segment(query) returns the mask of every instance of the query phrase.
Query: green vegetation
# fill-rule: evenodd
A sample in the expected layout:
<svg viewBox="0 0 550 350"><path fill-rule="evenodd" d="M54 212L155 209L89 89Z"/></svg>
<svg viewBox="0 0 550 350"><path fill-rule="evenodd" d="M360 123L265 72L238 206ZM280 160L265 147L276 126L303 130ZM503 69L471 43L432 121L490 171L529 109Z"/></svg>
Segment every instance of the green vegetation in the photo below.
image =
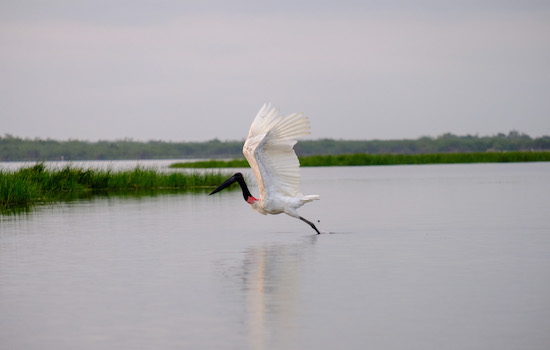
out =
<svg viewBox="0 0 550 350"><path fill-rule="evenodd" d="M312 155L329 155L366 153L370 154L419 154L452 153L500 152L523 151L550 151L550 136L535 138L512 130L507 134L500 133L493 136L459 136L448 133L437 137L423 137L413 140L371 140L365 141L343 140L333 140L301 141L297 143L295 147L297 154L305 156Z"/></svg>
<svg viewBox="0 0 550 350"><path fill-rule="evenodd" d="M242 146L245 140L235 141L212 140L204 142L169 142L157 141L139 142L128 139L115 141L104 141L92 142L73 140L63 141L35 139L24 139L8 135L0 138L0 161L87 160L153 159L191 159L204 158L208 159L233 158L242 158ZM297 154L304 156L366 153L371 154L418 154L476 152L527 151L539 151L550 150L550 136L534 138L516 131L512 131L507 134L499 134L492 136L457 136L449 133L436 137L424 137L414 140L334 140L330 139L312 140L301 140L295 147Z"/></svg>
<svg viewBox="0 0 550 350"><path fill-rule="evenodd" d="M476 153L446 153L424 154L357 154L337 155L315 156L304 157L300 159L302 166L331 166L388 165L423 164L475 163L512 162L523 162L550 161L550 152L478 152Z"/></svg>
<svg viewBox="0 0 550 350"><path fill-rule="evenodd" d="M146 169L138 167L132 170L122 171L82 169L69 166L58 170L48 170L43 163L39 163L34 166L20 169L12 172L0 170L0 207L4 209L14 207L23 207L35 204L67 200L79 194L88 194L109 191L117 191L160 190L168 189L175 190L187 190L216 187L226 179L226 174L209 172L203 173L165 173L152 169Z"/></svg>
<svg viewBox="0 0 550 350"><path fill-rule="evenodd" d="M214 160L200 161L190 162L174 163L169 166L172 168L241 168L250 167L246 159L233 159L231 160Z"/></svg>
<svg viewBox="0 0 550 350"><path fill-rule="evenodd" d="M299 157L301 166L357 166L380 165L419 164L465 163L515 162L525 162L550 161L550 152L477 152L475 153L446 153L424 154L351 154L307 156ZM170 166L174 168L217 168L248 167L248 162L244 159L238 159L227 161L206 161L183 163L175 163Z"/></svg>

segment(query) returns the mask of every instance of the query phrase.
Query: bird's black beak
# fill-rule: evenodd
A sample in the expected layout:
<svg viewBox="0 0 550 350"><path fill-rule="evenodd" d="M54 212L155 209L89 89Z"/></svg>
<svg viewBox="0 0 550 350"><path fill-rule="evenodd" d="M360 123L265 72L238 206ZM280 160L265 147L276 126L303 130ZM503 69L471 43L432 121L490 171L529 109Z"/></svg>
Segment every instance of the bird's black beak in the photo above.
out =
<svg viewBox="0 0 550 350"><path fill-rule="evenodd" d="M209 194L211 195L216 193L228 187L233 184L233 183L238 182L242 190L242 192L244 200L251 204L252 202L257 200L251 194L244 180L243 174L239 173L235 173L235 174L225 181L213 191Z"/></svg>
<svg viewBox="0 0 550 350"><path fill-rule="evenodd" d="M209 194L211 195L216 193L228 187L239 180L240 177L242 180L242 174L238 173L236 173L225 181L213 191Z"/></svg>

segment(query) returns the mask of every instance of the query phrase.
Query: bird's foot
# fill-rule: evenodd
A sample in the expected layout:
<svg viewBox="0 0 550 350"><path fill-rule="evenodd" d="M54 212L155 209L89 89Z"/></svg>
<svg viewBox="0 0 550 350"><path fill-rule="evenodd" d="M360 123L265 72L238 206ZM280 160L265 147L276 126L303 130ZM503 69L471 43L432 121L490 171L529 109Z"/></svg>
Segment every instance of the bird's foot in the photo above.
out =
<svg viewBox="0 0 550 350"><path fill-rule="evenodd" d="M299 219L303 221L312 227L317 233L318 234L320 234L319 230L316 227L313 223L306 219L300 216Z"/></svg>

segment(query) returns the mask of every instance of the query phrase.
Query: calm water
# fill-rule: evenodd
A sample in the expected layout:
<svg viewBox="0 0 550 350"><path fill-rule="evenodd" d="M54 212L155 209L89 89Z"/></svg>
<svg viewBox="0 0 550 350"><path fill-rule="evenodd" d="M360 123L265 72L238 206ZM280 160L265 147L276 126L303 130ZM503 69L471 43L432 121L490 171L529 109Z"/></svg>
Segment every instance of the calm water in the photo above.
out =
<svg viewBox="0 0 550 350"><path fill-rule="evenodd" d="M105 197L37 208L28 214L0 218L0 348L5 349L434 349L547 349L550 341L550 163L368 167L342 168L304 168L302 191L307 194L321 194L322 200L302 207L301 214L312 221L320 220L319 228L334 233L317 235L304 223L286 216L263 216L250 209L239 192L222 192L216 196L175 194L135 198Z"/></svg>

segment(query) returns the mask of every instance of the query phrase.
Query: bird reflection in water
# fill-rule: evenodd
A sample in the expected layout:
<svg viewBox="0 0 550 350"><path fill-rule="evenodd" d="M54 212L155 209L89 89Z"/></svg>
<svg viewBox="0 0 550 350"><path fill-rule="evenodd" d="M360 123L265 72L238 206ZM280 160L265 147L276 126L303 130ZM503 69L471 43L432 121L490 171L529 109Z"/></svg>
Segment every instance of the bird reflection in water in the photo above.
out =
<svg viewBox="0 0 550 350"><path fill-rule="evenodd" d="M254 349L277 348L293 348L299 345L301 301L302 294L301 287L301 274L303 270L304 254L306 247L302 244L296 245L280 245L253 247L246 252L244 264L244 276L243 281L246 294L246 310L249 334L250 347Z"/></svg>

